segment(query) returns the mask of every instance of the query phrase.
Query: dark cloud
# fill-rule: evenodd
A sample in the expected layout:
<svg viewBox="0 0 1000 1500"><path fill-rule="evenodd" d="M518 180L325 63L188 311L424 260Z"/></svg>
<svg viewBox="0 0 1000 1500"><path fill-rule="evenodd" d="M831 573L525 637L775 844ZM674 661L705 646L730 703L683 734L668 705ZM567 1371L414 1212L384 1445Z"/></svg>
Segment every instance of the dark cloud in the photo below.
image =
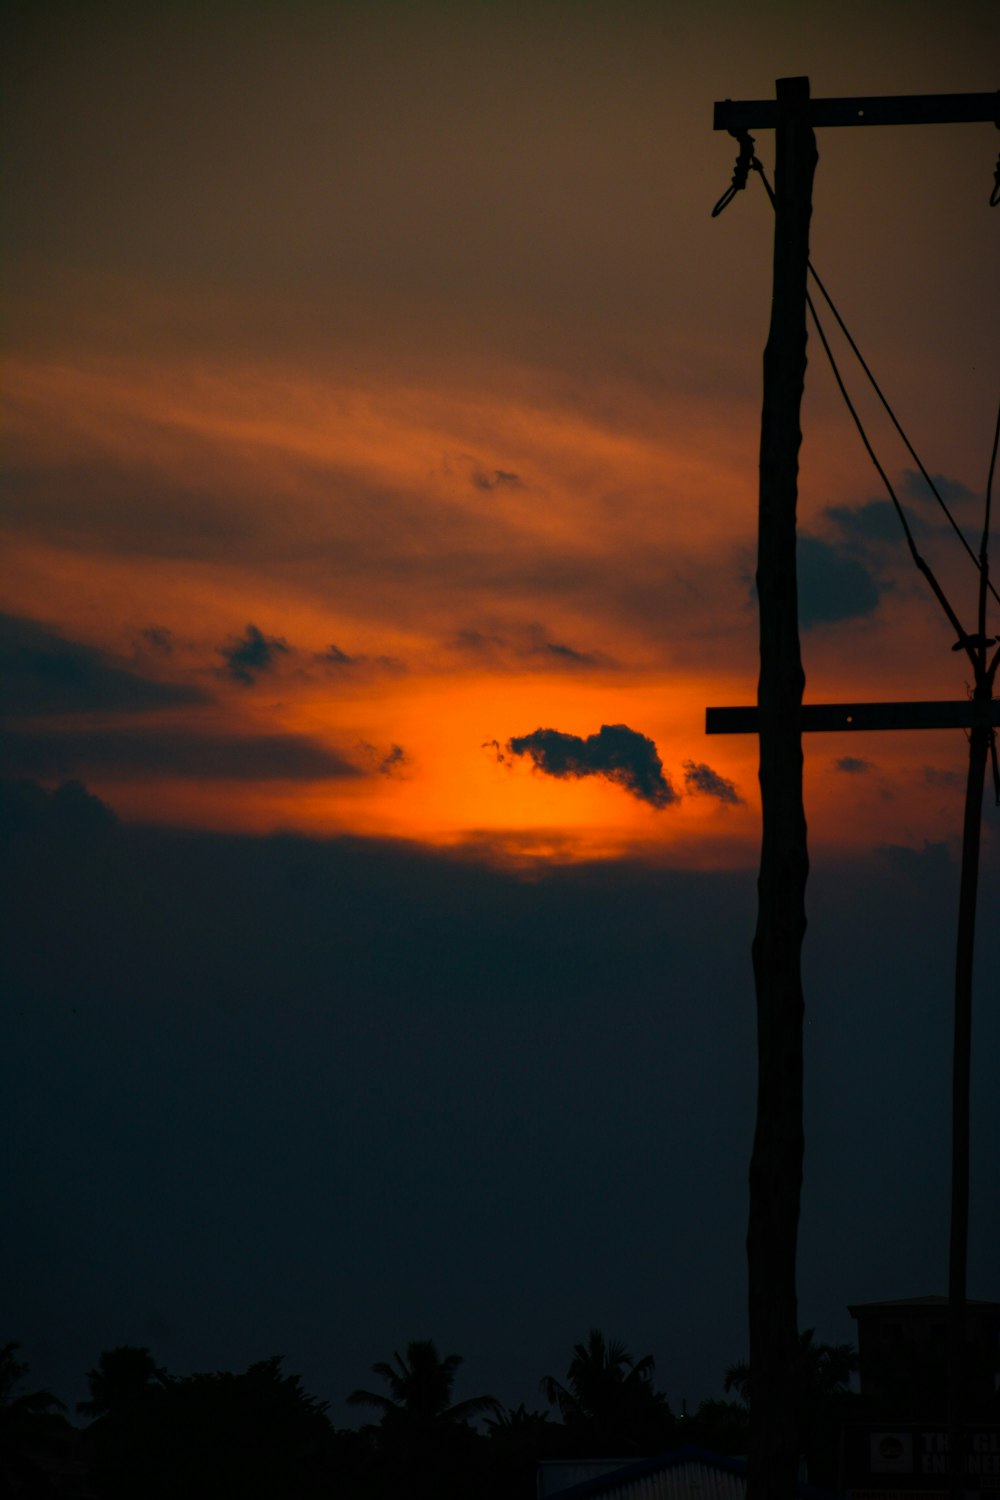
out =
<svg viewBox="0 0 1000 1500"><path fill-rule="evenodd" d="M193 704L204 701L204 695L194 688L161 682L109 662L101 650L72 641L32 620L5 614L0 615L0 673L3 679L3 704L6 714L21 717L40 715L95 712L131 712Z"/></svg>
<svg viewBox="0 0 1000 1500"><path fill-rule="evenodd" d="M590 667L602 664L601 658L593 654L581 652L563 643L546 642L544 649L561 662L575 666L583 666Z"/></svg>
<svg viewBox="0 0 1000 1500"><path fill-rule="evenodd" d="M318 742L302 735L203 735L193 730L138 727L134 728L74 731L42 735L8 731L0 742L0 769L5 775L50 778L102 773L118 777L167 776L229 780L317 780L364 775L360 769Z"/></svg>
<svg viewBox="0 0 1000 1500"><path fill-rule="evenodd" d="M684 765L686 789L693 794L704 794L714 797L721 802L728 805L744 805L744 800L739 794L734 782L718 773L705 763L697 763L691 760L684 760Z"/></svg>
<svg viewBox="0 0 1000 1500"><path fill-rule="evenodd" d="M0 830L5 838L18 838L28 832L54 833L57 837L90 839L117 826L117 819L111 808L78 781L66 781L50 792L31 779L7 779L0 777Z"/></svg>
<svg viewBox="0 0 1000 1500"><path fill-rule="evenodd" d="M488 473L478 469L472 476L472 482L477 488L485 490L493 490L501 486L516 487L523 487L523 482L517 473L500 469L495 469Z"/></svg>
<svg viewBox="0 0 1000 1500"><path fill-rule="evenodd" d="M395 774L407 763L408 759L403 748L394 743L379 764L378 769L379 773L388 776Z"/></svg>
<svg viewBox="0 0 1000 1500"><path fill-rule="evenodd" d="M405 664L397 658L384 655L373 657L364 654L350 655L332 642L325 652L314 653L314 659L326 669L335 673L354 674L374 671L398 674L406 671Z"/></svg>
<svg viewBox="0 0 1000 1500"><path fill-rule="evenodd" d="M931 474L933 485L946 504L960 506L978 498L972 490L962 482L950 479L945 474ZM903 473L900 489L903 497L913 501L921 501L936 505L933 494L922 474L918 470L906 469Z"/></svg>
<svg viewBox="0 0 1000 1500"><path fill-rule="evenodd" d="M360 738L354 747L366 769L366 773L375 773L388 777L403 776L405 770L411 763L404 748L396 743L390 744L389 748L381 747Z"/></svg>
<svg viewBox="0 0 1000 1500"><path fill-rule="evenodd" d="M335 668L348 667L354 665L358 659L348 655L332 642L325 652L316 654L316 659L326 665Z"/></svg>
<svg viewBox="0 0 1000 1500"><path fill-rule="evenodd" d="M846 538L868 544L906 544L902 526L891 500L876 498L857 507L831 506L826 508L825 514ZM912 529L918 531L924 529L919 519L907 516Z"/></svg>
<svg viewBox="0 0 1000 1500"><path fill-rule="evenodd" d="M480 748L492 751L497 764L503 764L510 765L510 759L504 752L503 748L497 739L492 739L482 743Z"/></svg>
<svg viewBox="0 0 1000 1500"><path fill-rule="evenodd" d="M147 645L154 649L167 655L171 654L173 650L173 633L166 627L152 625L140 631L140 639Z"/></svg>
<svg viewBox="0 0 1000 1500"><path fill-rule="evenodd" d="M864 564L841 549L814 536L799 534L797 556L799 591L799 617L802 628L870 615L878 608L881 587L870 570Z"/></svg>
<svg viewBox="0 0 1000 1500"><path fill-rule="evenodd" d="M231 639L230 644L218 649L225 662L224 673L243 685L252 685L258 676L273 670L279 657L292 651L284 638L264 635L254 623L248 623L243 637Z"/></svg>
<svg viewBox="0 0 1000 1500"><path fill-rule="evenodd" d="M965 787L967 779L966 772L930 767L925 767L923 774L925 784L953 788Z"/></svg>
<svg viewBox="0 0 1000 1500"><path fill-rule="evenodd" d="M873 763L861 758L850 756L841 756L835 762L835 766L838 771L853 775L862 774L874 769Z"/></svg>
<svg viewBox="0 0 1000 1500"><path fill-rule="evenodd" d="M598 733L585 738L542 727L526 736L510 738L506 747L513 755L529 755L536 767L546 774L562 779L598 775L619 784L636 797L660 809L679 800L677 793L665 774L653 740L623 725L603 725Z"/></svg>
<svg viewBox="0 0 1000 1500"><path fill-rule="evenodd" d="M450 647L466 654L475 654L484 662L501 669L505 666L551 668L555 665L571 670L592 669L615 670L619 665L613 658L599 651L584 651L566 643L552 640L542 624L534 622L509 628L501 633L467 629L460 630L449 640Z"/></svg>

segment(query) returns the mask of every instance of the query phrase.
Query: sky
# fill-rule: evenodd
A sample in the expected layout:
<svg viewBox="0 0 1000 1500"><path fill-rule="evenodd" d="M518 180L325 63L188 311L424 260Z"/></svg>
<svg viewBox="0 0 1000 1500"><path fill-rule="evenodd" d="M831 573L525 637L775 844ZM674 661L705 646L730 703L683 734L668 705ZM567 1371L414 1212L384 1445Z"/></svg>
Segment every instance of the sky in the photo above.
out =
<svg viewBox="0 0 1000 1500"><path fill-rule="evenodd" d="M770 303L772 212L757 180L714 220L736 144L711 128L715 100L772 98L777 77L809 75L813 96L994 91L1000 17L984 3L592 3L51 4L14 5L4 46L5 242L3 573L0 595L8 941L3 1093L16 1230L4 1248L5 1336L19 1339L36 1377L73 1401L102 1347L140 1342L173 1371L240 1367L278 1351L345 1424L344 1394L409 1338L430 1337L464 1355L467 1389L530 1405L592 1325L649 1353L673 1406L720 1393L724 1366L746 1355L743 1242L754 1095L752 937L760 824L754 736L705 737L705 707L754 702L757 665L754 558L761 363ZM846 1304L946 1288L949 1009L966 753L960 731L809 737L805 781L810 840L805 1176L800 1263L800 1321L831 1342L852 1337ZM978 550L997 396L995 131L988 125L821 130L811 238L813 260L970 545ZM969 678L812 338L803 415L799 511L800 622L809 702L965 697ZM974 1069L970 1295L999 1298L996 1055L1000 815L985 801ZM916 465L844 364L916 540L972 629L977 579ZM773 139L759 131L756 150L773 176Z"/></svg>

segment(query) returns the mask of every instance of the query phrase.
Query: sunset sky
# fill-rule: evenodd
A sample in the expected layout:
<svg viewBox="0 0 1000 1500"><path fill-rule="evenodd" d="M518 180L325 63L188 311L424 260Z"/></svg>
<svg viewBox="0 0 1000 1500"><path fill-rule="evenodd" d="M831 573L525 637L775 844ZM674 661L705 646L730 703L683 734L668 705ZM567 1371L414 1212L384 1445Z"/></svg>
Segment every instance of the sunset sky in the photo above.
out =
<svg viewBox="0 0 1000 1500"><path fill-rule="evenodd" d="M706 738L705 706L753 702L757 668L754 568L761 359L769 309L773 215L757 180L713 221L736 145L711 127L714 100L773 97L775 78L807 73L815 96L996 90L1000 21L989 1L616 2L42 4L15 5L2 63L6 175L3 556L4 776L19 783L12 871L14 1007L4 1029L24 1228L9 1332L66 1396L103 1345L145 1342L171 1368L216 1368L280 1351L333 1401L406 1338L430 1336L464 1353L478 1386L524 1401L593 1323L656 1356L671 1401L715 1393L724 1365L744 1353L740 1277L753 1074L749 949L760 824L754 737ZM846 1302L943 1290L948 1005L966 747L960 732L812 737L805 764L811 851L812 1115L803 1233L804 1317L828 1339L851 1337ZM990 124L821 131L812 258L971 545L978 550L997 396L997 131ZM969 668L914 564L813 337L803 413L799 603L808 701L965 697ZM922 549L972 629L977 575L846 355L844 365ZM996 1102L979 1093L970 1292L1000 1297L987 1249L1000 1235ZM979 993L996 998L1000 820L986 797ZM978 1069L1000 1042L995 1006L977 1022ZM336 1206L316 1207L316 1182L338 1182ZM386 1246L402 1217L418 1250ZM446 1242L461 1262L444 1275L433 1252ZM773 139L758 131L756 150L773 176Z"/></svg>

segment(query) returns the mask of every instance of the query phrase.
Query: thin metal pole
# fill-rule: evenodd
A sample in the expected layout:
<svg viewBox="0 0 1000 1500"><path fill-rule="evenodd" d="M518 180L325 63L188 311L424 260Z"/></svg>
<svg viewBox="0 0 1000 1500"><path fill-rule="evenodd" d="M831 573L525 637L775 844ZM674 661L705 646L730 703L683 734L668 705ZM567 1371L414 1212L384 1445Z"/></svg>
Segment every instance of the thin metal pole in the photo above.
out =
<svg viewBox="0 0 1000 1500"><path fill-rule="evenodd" d="M753 958L757 1003L758 1085L756 1126L750 1169L750 1202L747 1240L751 1389L748 1500L793 1500L798 1467L796 1252L803 1162L801 949L806 925L804 900L808 861L802 789L801 705L804 686L798 631L796 560L796 515L800 412L806 362L806 285L812 181L816 162L815 138L808 122L809 81L800 78L777 80L776 201L772 311L764 362L764 390L761 433L757 586L760 622L760 672L758 690L762 839Z"/></svg>

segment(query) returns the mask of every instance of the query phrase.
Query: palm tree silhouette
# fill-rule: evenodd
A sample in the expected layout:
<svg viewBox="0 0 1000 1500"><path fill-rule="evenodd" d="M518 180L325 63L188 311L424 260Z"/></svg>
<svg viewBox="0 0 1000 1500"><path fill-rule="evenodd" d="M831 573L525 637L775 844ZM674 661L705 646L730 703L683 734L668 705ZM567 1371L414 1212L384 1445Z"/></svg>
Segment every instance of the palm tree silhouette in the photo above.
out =
<svg viewBox="0 0 1000 1500"><path fill-rule="evenodd" d="M451 1398L456 1372L463 1361L461 1355L451 1354L442 1359L432 1340L414 1340L406 1344L405 1355L394 1352L394 1364L378 1361L371 1369L385 1381L391 1394L387 1395L363 1389L354 1389L347 1398L349 1404L370 1406L382 1412L383 1422L405 1421L408 1425L435 1426L459 1424L481 1414L498 1412L501 1404L492 1396L473 1397L453 1404Z"/></svg>
<svg viewBox="0 0 1000 1500"><path fill-rule="evenodd" d="M623 1453L636 1448L655 1447L673 1420L665 1397L653 1389L654 1358L649 1354L636 1361L622 1341L608 1341L600 1329L591 1329L586 1344L576 1343L564 1384L549 1375L542 1379L541 1390L547 1401L557 1407L566 1426L586 1433L602 1448L614 1447Z"/></svg>

